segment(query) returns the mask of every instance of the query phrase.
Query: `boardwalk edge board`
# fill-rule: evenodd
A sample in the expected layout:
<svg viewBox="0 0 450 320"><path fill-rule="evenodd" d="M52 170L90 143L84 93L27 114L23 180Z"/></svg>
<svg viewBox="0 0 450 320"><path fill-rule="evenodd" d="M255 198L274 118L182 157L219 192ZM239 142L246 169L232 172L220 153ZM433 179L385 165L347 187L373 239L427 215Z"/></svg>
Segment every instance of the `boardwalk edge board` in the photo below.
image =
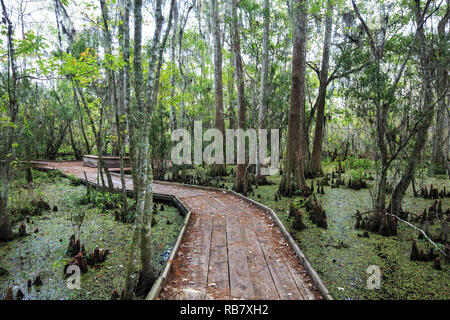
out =
<svg viewBox="0 0 450 320"><path fill-rule="evenodd" d="M178 251L189 221L191 213L188 211L185 216L184 222L172 251L166 263L163 271L156 281L148 295L147 294L146 300L156 300L161 292L162 288L166 283L167 278L170 272L172 267L172 263ZM177 198L176 201L180 201Z"/></svg>
<svg viewBox="0 0 450 320"><path fill-rule="evenodd" d="M258 202L248 198L234 191L228 191L231 193L242 199L250 202L256 206L270 213L272 218L273 218L280 229L282 233L296 254L299 259L300 263L306 270L310 276L320 292L326 300L334 300L328 289L321 279L317 272L313 267L305 255L298 246L296 242L292 237L285 227L282 222L276 214L272 209L263 205Z"/></svg>

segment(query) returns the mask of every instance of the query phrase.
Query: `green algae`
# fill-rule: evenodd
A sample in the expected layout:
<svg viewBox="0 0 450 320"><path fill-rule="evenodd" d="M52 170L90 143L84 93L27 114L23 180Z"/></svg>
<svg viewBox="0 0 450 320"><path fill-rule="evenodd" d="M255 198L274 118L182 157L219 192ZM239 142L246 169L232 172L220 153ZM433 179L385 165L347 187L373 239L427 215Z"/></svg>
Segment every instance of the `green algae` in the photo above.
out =
<svg viewBox="0 0 450 320"><path fill-rule="evenodd" d="M35 181L36 188L29 190L21 190L20 199L17 192L11 196L13 205L24 205L24 194L28 198L35 196L43 197L51 206L58 206L58 212L44 211L42 216L31 216L30 223L26 223L29 236L15 239L7 243L0 243L0 266L9 272L0 277L0 299L2 299L8 286L12 286L14 293L20 288L25 295L24 299L48 299L57 300L80 299L109 299L112 289L122 289L133 224L115 221L112 210L99 209L91 205L80 205L80 199L86 194L86 188L80 185L74 186L70 180L52 175L45 177L38 173L34 173L37 177ZM63 273L64 266L70 258L66 254L69 239L74 230L71 220L71 214L85 213L81 231L81 241L85 246L88 253L93 251L96 246L105 249L110 249L110 253L105 262L94 267L89 267L87 273L81 276L81 289L69 289ZM159 211L155 216L157 223L152 229L152 256L155 269L158 273L163 269L168 252L175 242L184 219L175 207L165 203L163 211ZM40 274L43 280L43 286L27 289L27 279L33 279ZM23 217L19 217L14 226L15 233ZM38 233L34 232L37 227Z"/></svg>
<svg viewBox="0 0 450 320"><path fill-rule="evenodd" d="M442 263L443 271L434 270L431 262L422 262L410 261L411 239L417 239L418 232L405 224L398 222L398 236L384 237L370 232L370 238L358 237L363 232L354 229L356 210L367 211L372 209L370 192L372 187L356 191L344 187L336 188L325 187L325 195L316 195L327 214L328 229L317 228L308 218L308 214L302 209L305 216L303 220L307 227L304 231L299 232L292 229L293 218L288 217L289 204L291 200L299 204L300 197L289 198L283 197L276 202L274 196L278 189L281 176L271 176L267 179L274 184L258 187L249 197L273 209L296 241L324 282L335 299L351 300L356 299L450 299L450 279L449 264ZM430 207L434 200L414 198L410 189L404 198L403 209L420 214L424 208ZM368 289L367 280L371 274L366 271L371 264L381 268L381 289ZM426 177L423 182L430 185L449 188L449 180ZM342 176L347 180L356 173L360 169L352 169ZM417 240L420 246L428 251L429 243L424 240ZM436 234L441 227L437 223L431 226L431 234ZM232 188L233 177L229 176L225 178L227 188ZM443 201L443 210L450 206L450 199L446 197ZM330 172L336 165L325 167ZM312 180L308 180L309 186Z"/></svg>

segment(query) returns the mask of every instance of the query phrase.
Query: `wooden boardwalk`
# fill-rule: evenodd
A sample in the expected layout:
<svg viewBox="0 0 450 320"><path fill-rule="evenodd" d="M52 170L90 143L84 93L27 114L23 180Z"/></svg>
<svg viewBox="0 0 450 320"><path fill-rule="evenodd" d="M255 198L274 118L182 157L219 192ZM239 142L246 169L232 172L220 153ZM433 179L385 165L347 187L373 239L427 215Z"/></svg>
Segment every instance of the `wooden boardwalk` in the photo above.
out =
<svg viewBox="0 0 450 320"><path fill-rule="evenodd" d="M312 279L300 263L294 251L269 212L227 191L199 189L191 186L154 182L153 191L160 194L175 195L191 213L180 247L172 262L171 272L165 282L158 299L294 299L323 299ZM97 168L82 167L82 162L39 162L38 167L45 169L56 169L84 180L84 170L89 181L93 183L97 182ZM113 175L114 187L121 188L120 176ZM127 176L127 189L132 190L132 180Z"/></svg>

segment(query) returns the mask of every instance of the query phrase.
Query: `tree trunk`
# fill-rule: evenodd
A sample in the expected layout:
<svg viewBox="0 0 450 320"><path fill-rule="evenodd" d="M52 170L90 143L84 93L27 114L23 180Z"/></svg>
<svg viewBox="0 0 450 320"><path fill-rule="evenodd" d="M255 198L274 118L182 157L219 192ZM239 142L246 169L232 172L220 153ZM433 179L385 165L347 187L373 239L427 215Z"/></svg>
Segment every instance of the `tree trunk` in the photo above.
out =
<svg viewBox="0 0 450 320"><path fill-rule="evenodd" d="M170 116L171 130L173 131L177 129L177 121L175 105L174 101L175 97L175 84L176 76L175 74L176 56L177 30L178 30L178 4L175 3L174 8L174 21L173 32L171 40L171 49L170 47L172 69L171 74L170 83L171 81L170 97L171 95L170 112Z"/></svg>
<svg viewBox="0 0 450 320"><path fill-rule="evenodd" d="M219 130L224 136L225 130L224 116L223 95L222 63L222 49L220 33L220 27L218 3L218 0L211 0L212 22L214 49L214 78L215 100L215 128ZM214 164L211 171L211 176L222 176L226 175L225 163L220 164ZM221 151L224 155L224 150Z"/></svg>
<svg viewBox="0 0 450 320"><path fill-rule="evenodd" d="M114 188L111 176L109 170L105 164L103 160L103 146L101 132L97 131L92 115L86 100L77 80L74 79L75 84L78 94L81 98L82 103L89 119L92 131L94 135L97 147L98 154L99 170L99 175L102 180L103 185L103 176L102 169L104 170L107 178L109 190L113 191Z"/></svg>
<svg viewBox="0 0 450 320"><path fill-rule="evenodd" d="M76 144L75 140L74 140L72 128L71 124L69 124L69 130L71 146L74 153L75 159L79 161L80 160L82 160L82 155Z"/></svg>
<svg viewBox="0 0 450 320"><path fill-rule="evenodd" d="M131 162L133 171L136 177L136 181L133 181L136 204L136 216L129 256L128 266L125 280L124 299L131 299L132 297L135 285L134 276L134 267L129 264L134 264L135 252L138 238L139 239L145 201L142 193L145 189L143 183L145 183L145 173L142 167L145 160L141 161L142 157L145 159L147 155L143 156L141 152L141 144L145 142L145 133L141 126L146 124L146 116L144 112L143 93L143 85L142 62L141 54L142 46L142 0L134 0L134 64L134 86L136 105L134 112L129 115L130 125L134 128L133 135L129 137L135 142L135 149L133 153L136 159ZM135 130L140 126L142 130Z"/></svg>
<svg viewBox="0 0 450 320"><path fill-rule="evenodd" d="M192 4L188 9L184 17L182 15L178 37L178 48L179 52L178 57L178 64L180 73L182 77L182 96L184 97L189 80L187 75L184 72L183 67L184 61L182 53L181 55L182 48L184 29L188 20L189 14L193 7ZM179 124L180 128L184 128L185 124L185 117L186 119L184 104L184 99L182 99L180 103L180 117Z"/></svg>
<svg viewBox="0 0 450 320"><path fill-rule="evenodd" d="M325 20L325 32L323 49L322 60L322 64L319 77L319 93L316 102L315 108L317 111L313 144L313 148L311 160L311 173L313 177L323 175L321 162L322 162L323 131L325 119L325 103L328 80L329 63L331 40L333 17L333 9L331 1L328 1L328 5Z"/></svg>
<svg viewBox="0 0 450 320"><path fill-rule="evenodd" d="M232 17L233 45L235 61L237 86L238 106L238 129L246 130L246 110L245 99L244 84L243 63L241 54L240 39L237 10L239 4L239 0L233 0L232 11ZM248 188L246 164L237 164L233 190L245 194L247 193Z"/></svg>
<svg viewBox="0 0 450 320"><path fill-rule="evenodd" d="M163 21L162 10L162 0L156 0L155 21L155 32L150 50L149 69L147 81L147 100L144 104L144 89L141 52L142 48L142 0L134 0L134 9L135 26L134 33L134 79L135 103L136 107L129 116L130 126L134 126L132 140L134 140L136 160L131 162L136 176L134 184L134 192L137 193L136 208L138 222L133 234L133 240L140 236L140 257L142 269L140 273L138 285L135 292L139 295L147 294L156 279L151 257L150 235L153 203L152 182L153 183L150 149L150 123L153 109L152 104L156 104L159 81L159 72L162 62L162 54L170 31L173 12L174 0L171 1L170 15L166 33L161 43L160 38ZM129 279L134 275L130 274L134 269L129 266L126 278L126 284L125 293L133 291L131 287L134 283ZM131 251L135 250L136 242L132 243ZM129 257L134 257L132 252ZM158 57L158 66L156 63Z"/></svg>
<svg viewBox="0 0 450 320"><path fill-rule="evenodd" d="M447 3L447 8L446 13L440 21L438 25L438 47L436 51L437 66L436 71L437 75L436 88L437 98L440 99L438 103L436 122L435 129L433 135L432 152L431 156L430 173L432 175L444 173L447 168L447 156L444 157L441 151L444 147L445 121L449 119L448 110L448 59L447 47L448 43L448 37L445 28L447 26L450 14L450 7ZM450 176L450 172L448 172L449 178Z"/></svg>
<svg viewBox="0 0 450 320"><path fill-rule="evenodd" d="M133 119L133 112L131 102L131 87L130 64L130 22L131 0L123 0L124 4L123 41L123 57L124 61L123 76L124 77L123 84L124 109L128 131L129 143L129 151L131 171L132 180L134 186L138 186L136 169L137 165L137 155L136 138L135 127ZM134 192L134 199L137 203L137 192Z"/></svg>
<svg viewBox="0 0 450 320"><path fill-rule="evenodd" d="M231 129L236 129L236 124L235 101L234 91L235 79L235 70L232 69L234 68L229 68L228 75L227 87L228 95L228 100L229 104L228 109L228 117L229 121L228 126ZM234 64L234 53L232 49L232 47L230 51L230 55L229 64L230 66Z"/></svg>
<svg viewBox="0 0 450 320"><path fill-rule="evenodd" d="M9 241L13 239L13 234L11 226L9 212L7 208L7 202L5 199L4 194L3 192L0 198L0 241Z"/></svg>
<svg viewBox="0 0 450 320"><path fill-rule="evenodd" d="M268 79L269 57L269 42L270 20L270 7L269 0L264 0L263 14L264 18L263 41L262 55L261 78L261 87L259 101L258 124L258 129L261 130L266 128L266 114L268 107L268 99L267 95L268 87ZM256 184L266 184L267 182L266 177L261 175L259 148L257 148L258 152L256 167Z"/></svg>
<svg viewBox="0 0 450 320"><path fill-rule="evenodd" d="M162 0L156 0L156 13L155 18L156 22L155 35L153 40L152 47L158 48L158 62L157 64L152 52L149 64L149 74L153 74L153 77L149 76L149 80L147 90L147 104L152 108L147 111L147 116L144 133L142 136L143 143L140 145L142 158L139 164L140 168L140 191L141 197L138 196L140 206L144 200L142 211L142 222L140 228L140 234L141 240L140 245L142 270L136 294L141 295L146 295L151 289L156 278L152 262L150 239L151 223L153 215L153 197L152 188L153 184L152 165L152 158L150 154L150 123L152 115L153 106L156 106L159 87L159 82L160 72L162 65L164 51L171 28L174 8L175 4L175 0L171 0L170 10L168 22L165 34L161 42L159 39L162 28L162 24L164 20L162 14Z"/></svg>
<svg viewBox="0 0 450 320"><path fill-rule="evenodd" d="M73 96L75 103L75 104L77 107L79 118L80 123L80 127L83 137L86 149L86 154L90 154L91 152L91 146L88 139L84 128L83 119L83 114L82 114L80 105L77 93L76 94L76 89L74 85L72 85L73 92Z"/></svg>
<svg viewBox="0 0 450 320"><path fill-rule="evenodd" d="M11 177L11 163L15 158L15 153L13 147L13 142L15 139L15 132L14 127L19 109L17 98L17 83L18 81L14 42L13 39L13 26L10 20L3 0L1 0L3 18L7 27L7 38L8 72L8 77L11 77L11 83L9 80L7 85L9 108L9 120L12 125L8 126L7 130L6 155L3 170L3 189L0 195L0 241L9 241L13 239L13 235L8 208L9 190L9 185Z"/></svg>
<svg viewBox="0 0 450 320"><path fill-rule="evenodd" d="M409 157L407 166L400 181L396 186L392 194L390 208L395 215L401 207L401 202L406 191L411 182L414 177L415 170L422 151L426 143L428 130L432 123L434 108L432 81L432 69L430 61L430 50L426 43L424 28L420 28L419 33L419 55L421 64L422 78L422 85L424 88L424 98L422 111L424 114L424 118L420 120L421 122L417 131L413 150ZM422 25L422 13L419 0L415 0L414 8L417 25Z"/></svg>
<svg viewBox="0 0 450 320"><path fill-rule="evenodd" d="M304 0L297 0L294 2L293 27L293 45L292 68L292 80L290 98L290 103L286 157L286 165L280 185L280 192L286 196L290 196L299 191L305 193L309 193L306 183L304 172L304 150L305 138L304 134L305 118L305 91L306 51L307 29L307 2Z"/></svg>
<svg viewBox="0 0 450 320"><path fill-rule="evenodd" d="M120 176L123 205L121 209L121 214L122 220L125 220L127 211L127 200L126 183L124 173L124 157L125 149L124 142L123 125L121 125L122 113L124 109L123 105L125 102L125 93L123 89L124 85L124 71L122 68L120 71L118 84L119 88L119 93L117 89L114 70L110 69L108 72L108 88L112 91L112 95L114 114L117 136L117 145L120 161ZM101 0L100 3L102 12L104 37L106 52L108 55L112 55L111 36L109 25L108 10L105 1ZM122 41L124 32L123 27L124 23L119 24L119 41ZM123 16L122 21L123 23Z"/></svg>

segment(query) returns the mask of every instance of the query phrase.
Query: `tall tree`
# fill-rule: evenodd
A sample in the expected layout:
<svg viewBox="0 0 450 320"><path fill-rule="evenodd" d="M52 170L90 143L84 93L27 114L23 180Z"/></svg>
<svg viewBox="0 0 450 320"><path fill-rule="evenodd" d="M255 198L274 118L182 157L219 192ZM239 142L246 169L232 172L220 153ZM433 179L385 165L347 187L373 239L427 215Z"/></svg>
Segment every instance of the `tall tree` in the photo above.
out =
<svg viewBox="0 0 450 320"><path fill-rule="evenodd" d="M111 93L111 98L113 106L115 125L117 133L117 147L119 152L120 164L120 174L121 186L123 205L121 209L121 215L123 220L125 219L128 208L127 207L127 197L125 176L124 172L125 136L124 131L125 131L123 118L125 116L124 111L125 97L126 93L123 89L125 85L125 67L120 69L118 82L116 79L116 75L114 69L108 68L107 72L108 76L108 88ZM113 56L111 33L109 26L108 8L104 0L100 0L100 4L102 13L103 27L103 34L105 45L105 53L112 58ZM127 4L124 8L120 7L119 9L121 13L121 22L119 25L119 42L123 40L125 19L129 19L129 17L124 17L127 13L129 16L129 10L127 10Z"/></svg>
<svg viewBox="0 0 450 320"><path fill-rule="evenodd" d="M183 65L187 64L184 55L182 54L184 30L189 16L190 11L194 8L195 0L185 12L184 17L182 13L180 21L180 26L178 36L178 65L179 69L182 79L182 88L181 93L183 97L186 92L187 86L190 80L188 75ZM180 103L180 113L179 124L182 129L185 125L185 120L186 116L185 107L185 99L182 99ZM173 167L176 169L176 166Z"/></svg>
<svg viewBox="0 0 450 320"><path fill-rule="evenodd" d="M430 160L430 174L432 175L445 172L446 169L450 178L449 164L447 159L447 155L444 148L445 142L444 136L445 132L445 124L448 123L450 116L448 112L448 62L449 58L448 51L448 43L449 35L446 31L446 27L448 24L450 13L450 7L447 0L447 2L445 14L439 22L437 30L438 32L438 38L436 52L434 57L436 60L436 92L439 99L437 111L436 122L433 134L431 159ZM448 136L446 139L450 139Z"/></svg>
<svg viewBox="0 0 450 320"><path fill-rule="evenodd" d="M333 21L333 6L331 0L327 0L327 9L325 17L325 32L323 45L322 60L319 76L319 92L315 104L316 104L315 109L317 110L314 135L312 156L311 157L311 171L312 176L318 176L322 174L322 159L323 131L325 119L325 107L327 87L329 82L328 76L330 55L331 38Z"/></svg>
<svg viewBox="0 0 450 320"><path fill-rule="evenodd" d="M290 96L290 104L288 124L287 151L286 149L285 167L280 185L280 192L285 195L289 196L298 191L308 193L304 172L304 147L306 140L305 133L305 90L306 80L305 76L306 68L306 52L307 30L307 1L303 0L295 0L293 7L293 44L292 67L292 76Z"/></svg>
<svg viewBox="0 0 450 320"><path fill-rule="evenodd" d="M232 7L232 22L233 44L233 49L234 53L236 74L238 106L238 129L246 130L246 113L244 79L243 64L241 52L239 23L237 11L240 1L238 0L233 0ZM233 189L246 195L248 189L247 172L247 167L245 163L243 164L237 164Z"/></svg>
<svg viewBox="0 0 450 320"><path fill-rule="evenodd" d="M419 131L425 135L426 131L423 126L428 122L428 116L420 117L414 126L412 132L398 148L392 148L390 138L392 136L388 130L390 116L395 97L396 92L407 63L416 45L417 40L422 38L423 30L423 26L426 20L426 16L431 0L427 0L424 9L420 12L421 18L417 20L416 29L412 43L406 52L392 82L386 82L387 78L383 71L382 63L386 56L386 35L388 31L389 23L389 14L384 4L381 4L381 27L376 29L370 29L361 14L355 0L352 0L353 9L360 22L369 44L371 61L370 66L371 77L373 77L374 87L374 96L373 103L375 107L376 140L377 150L376 155L379 162L378 174L374 202L375 215L372 217L371 226L371 230L379 233L383 235L392 235L396 233L396 227L395 220L387 218L385 211L386 207L387 186L388 172L392 163L404 148L407 142ZM407 168L403 176L405 181L399 183L403 186L398 186L399 195L404 187L403 185L411 174L413 174L416 166L417 159L412 159L421 153L422 147L421 138L417 140L414 148L416 153L410 157ZM426 90L425 99L425 105L430 107L431 98ZM422 62L422 67L423 77L428 77L427 72L427 65ZM391 207L394 203L391 199ZM389 157L389 150L392 152ZM425 50L425 47L419 46Z"/></svg>
<svg viewBox="0 0 450 320"><path fill-rule="evenodd" d="M407 164L401 179L394 189L391 198L390 209L392 213L397 213L400 208L403 197L412 180L422 152L425 146L427 139L427 133L432 123L435 103L433 96L432 78L431 49L427 42L424 29L425 17L427 11L426 6L424 12L421 6L420 0L414 0L413 7L413 14L416 20L416 25L423 27L418 28L418 53L420 61L422 85L423 89L423 106L420 110L422 114L420 121L417 125L417 129L415 129L415 138L413 150L409 156ZM443 20L449 19L444 16Z"/></svg>
<svg viewBox="0 0 450 320"><path fill-rule="evenodd" d="M212 22L213 35L214 51L214 78L215 100L215 128L219 130L224 136L225 130L224 116L223 95L223 89L222 66L222 47L220 33L220 24L219 17L218 0L211 0ZM222 176L226 174L225 163L221 164L214 164L214 165L211 171L212 176Z"/></svg>
<svg viewBox="0 0 450 320"><path fill-rule="evenodd" d="M140 159L139 164L139 191L142 198L138 198L142 211L142 222L140 228L140 252L142 271L141 271L136 293L139 295L146 295L152 287L156 277L152 262L152 257L150 237L151 233L151 222L153 218L153 186L152 159L150 152L150 128L152 115L157 103L158 92L159 88L159 81L163 55L164 51L171 28L175 0L171 0L169 16L165 34L161 41L160 38L164 20L162 13L162 0L156 0L155 33L152 44L152 49L149 59L149 72L147 86L147 106L144 130L141 134L139 155ZM143 202L139 199L144 199Z"/></svg>
<svg viewBox="0 0 450 320"><path fill-rule="evenodd" d="M131 159L132 171L135 178L133 182L133 187L136 197L136 205L137 215L134 224L127 264L124 292L122 298L126 300L132 299L135 289L135 285L134 265L137 253L137 245L140 233L139 230L140 226L143 222L142 219L145 202L144 193L146 190L141 187L142 180L146 180L146 172L142 172L146 168L146 164L141 165L139 161L139 153L138 146L143 134L139 135L136 128L139 120L141 125L145 124L145 114L143 108L143 85L142 62L141 49L142 51L142 0L134 0L134 58L133 62L134 70L134 78L135 108L127 110L130 121L130 127L134 127L132 131L130 129L130 141L133 141L133 153L130 153Z"/></svg>
<svg viewBox="0 0 450 320"><path fill-rule="evenodd" d="M176 61L176 46L178 38L177 36L178 26L178 4L175 3L174 8L174 22L173 31L170 44L171 64L171 85L170 91L171 91L170 113L170 117L171 129L173 132L177 127L177 120L175 104L175 89L176 75L175 71Z"/></svg>
<svg viewBox="0 0 450 320"><path fill-rule="evenodd" d="M13 145L15 138L15 125L19 109L17 97L18 84L18 80L15 49L13 35L13 26L5 6L4 0L1 0L3 18L7 27L6 37L7 37L8 71L8 81L7 85L8 95L9 117L7 133L6 151L5 155L6 155L2 170L3 180L3 189L0 195L0 241L9 241L13 239L13 235L10 221L10 217L8 209L9 189L9 185L11 178L11 167L12 163L15 159L15 153Z"/></svg>
<svg viewBox="0 0 450 320"><path fill-rule="evenodd" d="M266 113L268 109L268 82L269 60L269 42L270 20L270 5L269 0L264 0L263 13L264 20L263 33L262 54L261 77L261 86L259 100L258 125L259 130L266 128ZM261 175L260 161L258 153L256 171L256 183L263 184L267 182L266 177ZM259 148L256 149L259 151Z"/></svg>
<svg viewBox="0 0 450 320"><path fill-rule="evenodd" d="M136 218L133 232L125 281L124 299L131 299L135 287L133 267L137 249L137 242L140 238L139 244L141 268L136 289L136 295L146 295L151 288L156 278L152 262L152 256L150 242L151 223L153 216L153 180L150 149L150 126L152 114L156 103L159 83L159 74L162 62L162 56L171 26L175 0L171 1L169 20L164 38L160 40L164 21L162 10L162 0L156 0L155 7L155 26L153 38L148 52L149 56L147 81L146 87L144 83L142 65L142 0L134 0L134 58L133 62L134 68L134 80L135 106L128 115L129 125L133 127L131 139L134 144L133 158L131 162L136 181L134 181L134 191L137 195L136 200Z"/></svg>

